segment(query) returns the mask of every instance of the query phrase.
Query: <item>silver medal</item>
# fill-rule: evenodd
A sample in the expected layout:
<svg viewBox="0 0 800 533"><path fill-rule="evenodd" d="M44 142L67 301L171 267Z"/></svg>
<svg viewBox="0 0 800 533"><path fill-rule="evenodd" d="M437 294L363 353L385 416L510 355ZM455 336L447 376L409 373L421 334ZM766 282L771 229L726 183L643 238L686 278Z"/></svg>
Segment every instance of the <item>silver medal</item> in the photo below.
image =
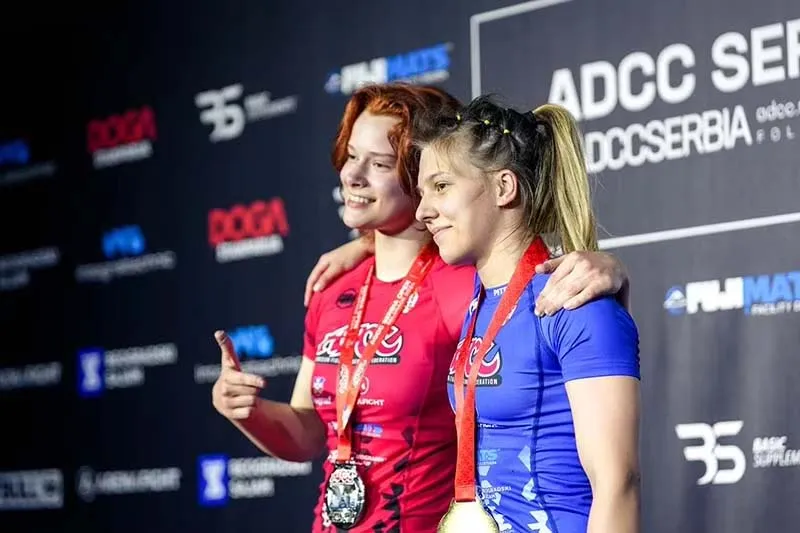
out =
<svg viewBox="0 0 800 533"><path fill-rule="evenodd" d="M361 517L365 506L365 489L364 484L353 463L336 463L327 484L325 494L325 511L332 524L339 528L348 530L355 526Z"/></svg>

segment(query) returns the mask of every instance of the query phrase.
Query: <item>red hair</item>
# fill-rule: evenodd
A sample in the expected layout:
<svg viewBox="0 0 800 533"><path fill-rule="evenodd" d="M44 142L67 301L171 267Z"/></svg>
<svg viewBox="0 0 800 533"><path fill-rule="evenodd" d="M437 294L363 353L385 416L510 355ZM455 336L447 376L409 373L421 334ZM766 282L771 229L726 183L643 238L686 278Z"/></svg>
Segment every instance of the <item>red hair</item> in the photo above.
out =
<svg viewBox="0 0 800 533"><path fill-rule="evenodd" d="M358 90L352 95L345 108L344 114L340 122L332 154L332 162L337 171L341 171L348 157L347 147L355 121L365 111L378 115L394 117L400 120L388 133L388 139L397 156L397 168L403 190L417 202L420 200L417 190L417 179L419 170L420 150L415 144L414 133L418 127L428 127L423 121L433 121L441 114L454 116L460 107L459 101L448 93L435 87L410 85L405 83L394 83L366 86Z"/></svg>

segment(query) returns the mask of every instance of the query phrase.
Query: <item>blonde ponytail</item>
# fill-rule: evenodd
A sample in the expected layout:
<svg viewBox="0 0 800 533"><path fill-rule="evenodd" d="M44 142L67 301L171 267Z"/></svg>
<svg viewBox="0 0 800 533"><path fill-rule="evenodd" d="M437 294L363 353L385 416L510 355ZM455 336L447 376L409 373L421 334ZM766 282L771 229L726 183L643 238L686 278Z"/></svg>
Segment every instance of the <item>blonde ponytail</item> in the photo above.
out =
<svg viewBox="0 0 800 533"><path fill-rule="evenodd" d="M546 104L534 110L535 119L548 125L548 136L552 137L543 162L543 178L547 180L552 188L556 219L556 226L564 253L575 251L598 251L595 216L592 207L589 181L579 128L574 118L564 107L552 104Z"/></svg>

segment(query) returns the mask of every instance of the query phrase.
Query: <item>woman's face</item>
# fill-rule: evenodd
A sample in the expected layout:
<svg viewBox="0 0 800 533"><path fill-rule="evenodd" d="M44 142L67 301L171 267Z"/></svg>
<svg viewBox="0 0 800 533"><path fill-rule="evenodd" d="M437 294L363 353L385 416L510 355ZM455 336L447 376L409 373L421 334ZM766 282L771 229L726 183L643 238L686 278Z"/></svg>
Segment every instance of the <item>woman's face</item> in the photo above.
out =
<svg viewBox="0 0 800 533"><path fill-rule="evenodd" d="M424 223L433 236L443 260L449 264L473 264L490 248L498 209L489 183L478 170L466 163L457 168L448 163L449 159L443 157L427 146L422 150L418 183L422 199L416 213L417 220Z"/></svg>
<svg viewBox="0 0 800 533"><path fill-rule="evenodd" d="M397 168L397 156L389 141L388 135L392 127L399 123L399 119L389 116L375 115L365 111L355 121L348 144L348 157L340 172L344 204L343 221L349 228L368 230L378 230L383 233L392 234L405 230L414 220L414 204L412 198L402 189Z"/></svg>

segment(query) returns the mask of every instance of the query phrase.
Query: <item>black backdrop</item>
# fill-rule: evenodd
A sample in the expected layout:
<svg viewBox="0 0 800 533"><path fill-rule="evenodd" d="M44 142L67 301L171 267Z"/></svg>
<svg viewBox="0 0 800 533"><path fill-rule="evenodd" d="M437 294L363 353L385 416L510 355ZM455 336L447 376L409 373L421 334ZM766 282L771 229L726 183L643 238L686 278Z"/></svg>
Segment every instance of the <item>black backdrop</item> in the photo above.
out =
<svg viewBox="0 0 800 533"><path fill-rule="evenodd" d="M125 7L18 6L3 16L0 116L0 322L4 336L0 360L0 408L3 414L3 452L0 458L0 531L307 531L319 476L318 464L292 464L265 458L212 409L209 397L219 354L211 333L220 327L231 331L249 369L269 377L268 396L288 400L302 345L302 283L320 253L348 240L338 216L337 179L327 156L350 86L405 77L439 84L464 100L482 91L499 92L512 104L534 106L549 99L565 103L583 119L592 170L597 171L596 205L605 231L602 245L622 257L632 273L634 314L641 329L645 411L642 442L645 531L796 531L800 429L796 413L800 324L800 182L796 134L800 132L800 9L793 0L670 2L590 0L383 2L294 2L185 5L142 2Z"/></svg>

